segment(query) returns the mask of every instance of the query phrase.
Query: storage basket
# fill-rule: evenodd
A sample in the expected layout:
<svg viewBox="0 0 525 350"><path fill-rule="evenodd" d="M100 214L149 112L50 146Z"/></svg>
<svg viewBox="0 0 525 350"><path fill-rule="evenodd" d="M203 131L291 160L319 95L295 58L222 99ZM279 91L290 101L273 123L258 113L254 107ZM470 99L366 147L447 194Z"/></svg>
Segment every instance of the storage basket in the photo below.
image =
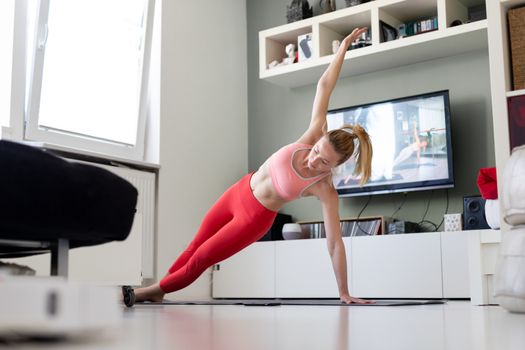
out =
<svg viewBox="0 0 525 350"><path fill-rule="evenodd" d="M525 7L508 10L508 18L510 38L510 42L512 66L513 90L525 89Z"/></svg>

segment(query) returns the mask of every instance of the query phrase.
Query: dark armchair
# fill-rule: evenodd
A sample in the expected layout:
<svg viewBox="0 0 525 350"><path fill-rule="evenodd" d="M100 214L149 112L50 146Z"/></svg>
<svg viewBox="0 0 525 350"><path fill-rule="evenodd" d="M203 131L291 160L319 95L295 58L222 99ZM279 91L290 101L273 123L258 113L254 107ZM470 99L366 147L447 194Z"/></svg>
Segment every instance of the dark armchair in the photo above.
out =
<svg viewBox="0 0 525 350"><path fill-rule="evenodd" d="M128 181L100 167L66 160L47 151L23 144L0 140L0 257L18 257L52 251L51 272L55 275L66 275L68 254L70 248L96 245L116 240L125 240L130 233L135 212L138 192Z"/></svg>

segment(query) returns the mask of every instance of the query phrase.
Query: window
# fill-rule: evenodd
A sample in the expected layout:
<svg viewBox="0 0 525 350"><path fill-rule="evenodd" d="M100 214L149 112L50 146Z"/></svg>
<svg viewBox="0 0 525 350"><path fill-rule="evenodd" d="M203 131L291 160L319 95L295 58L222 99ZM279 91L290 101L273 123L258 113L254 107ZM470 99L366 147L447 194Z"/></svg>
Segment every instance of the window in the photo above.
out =
<svg viewBox="0 0 525 350"><path fill-rule="evenodd" d="M14 0L2 0L0 3L0 46L2 49L2 55L0 55L0 83L0 128L3 126L9 126L10 118L11 95L13 42L14 14Z"/></svg>
<svg viewBox="0 0 525 350"><path fill-rule="evenodd" d="M146 111L145 98L153 13L153 0L40 0L34 54L34 62L29 91L26 139L134 159L142 160Z"/></svg>

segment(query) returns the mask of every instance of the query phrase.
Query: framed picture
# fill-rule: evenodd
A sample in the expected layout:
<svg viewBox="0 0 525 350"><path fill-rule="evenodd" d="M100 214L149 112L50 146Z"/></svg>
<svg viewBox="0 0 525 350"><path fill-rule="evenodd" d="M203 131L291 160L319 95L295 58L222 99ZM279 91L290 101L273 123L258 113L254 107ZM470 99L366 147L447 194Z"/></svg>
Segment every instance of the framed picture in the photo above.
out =
<svg viewBox="0 0 525 350"><path fill-rule="evenodd" d="M385 42L397 39L398 37L398 33L396 29L388 24L382 21L379 21L380 33L380 42Z"/></svg>

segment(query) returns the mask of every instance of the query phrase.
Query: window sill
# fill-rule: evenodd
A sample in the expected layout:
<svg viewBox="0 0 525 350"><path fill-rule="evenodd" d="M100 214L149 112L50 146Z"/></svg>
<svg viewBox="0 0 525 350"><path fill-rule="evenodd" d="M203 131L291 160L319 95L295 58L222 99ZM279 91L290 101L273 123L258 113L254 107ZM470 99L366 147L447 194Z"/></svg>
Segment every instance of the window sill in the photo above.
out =
<svg viewBox="0 0 525 350"><path fill-rule="evenodd" d="M23 143L31 146L40 148L57 154L63 157L72 159L83 160L98 163L116 165L120 165L143 170L155 172L160 169L161 165L143 161L132 160L104 154L57 145L44 142L26 141L18 141L14 140L12 141Z"/></svg>

